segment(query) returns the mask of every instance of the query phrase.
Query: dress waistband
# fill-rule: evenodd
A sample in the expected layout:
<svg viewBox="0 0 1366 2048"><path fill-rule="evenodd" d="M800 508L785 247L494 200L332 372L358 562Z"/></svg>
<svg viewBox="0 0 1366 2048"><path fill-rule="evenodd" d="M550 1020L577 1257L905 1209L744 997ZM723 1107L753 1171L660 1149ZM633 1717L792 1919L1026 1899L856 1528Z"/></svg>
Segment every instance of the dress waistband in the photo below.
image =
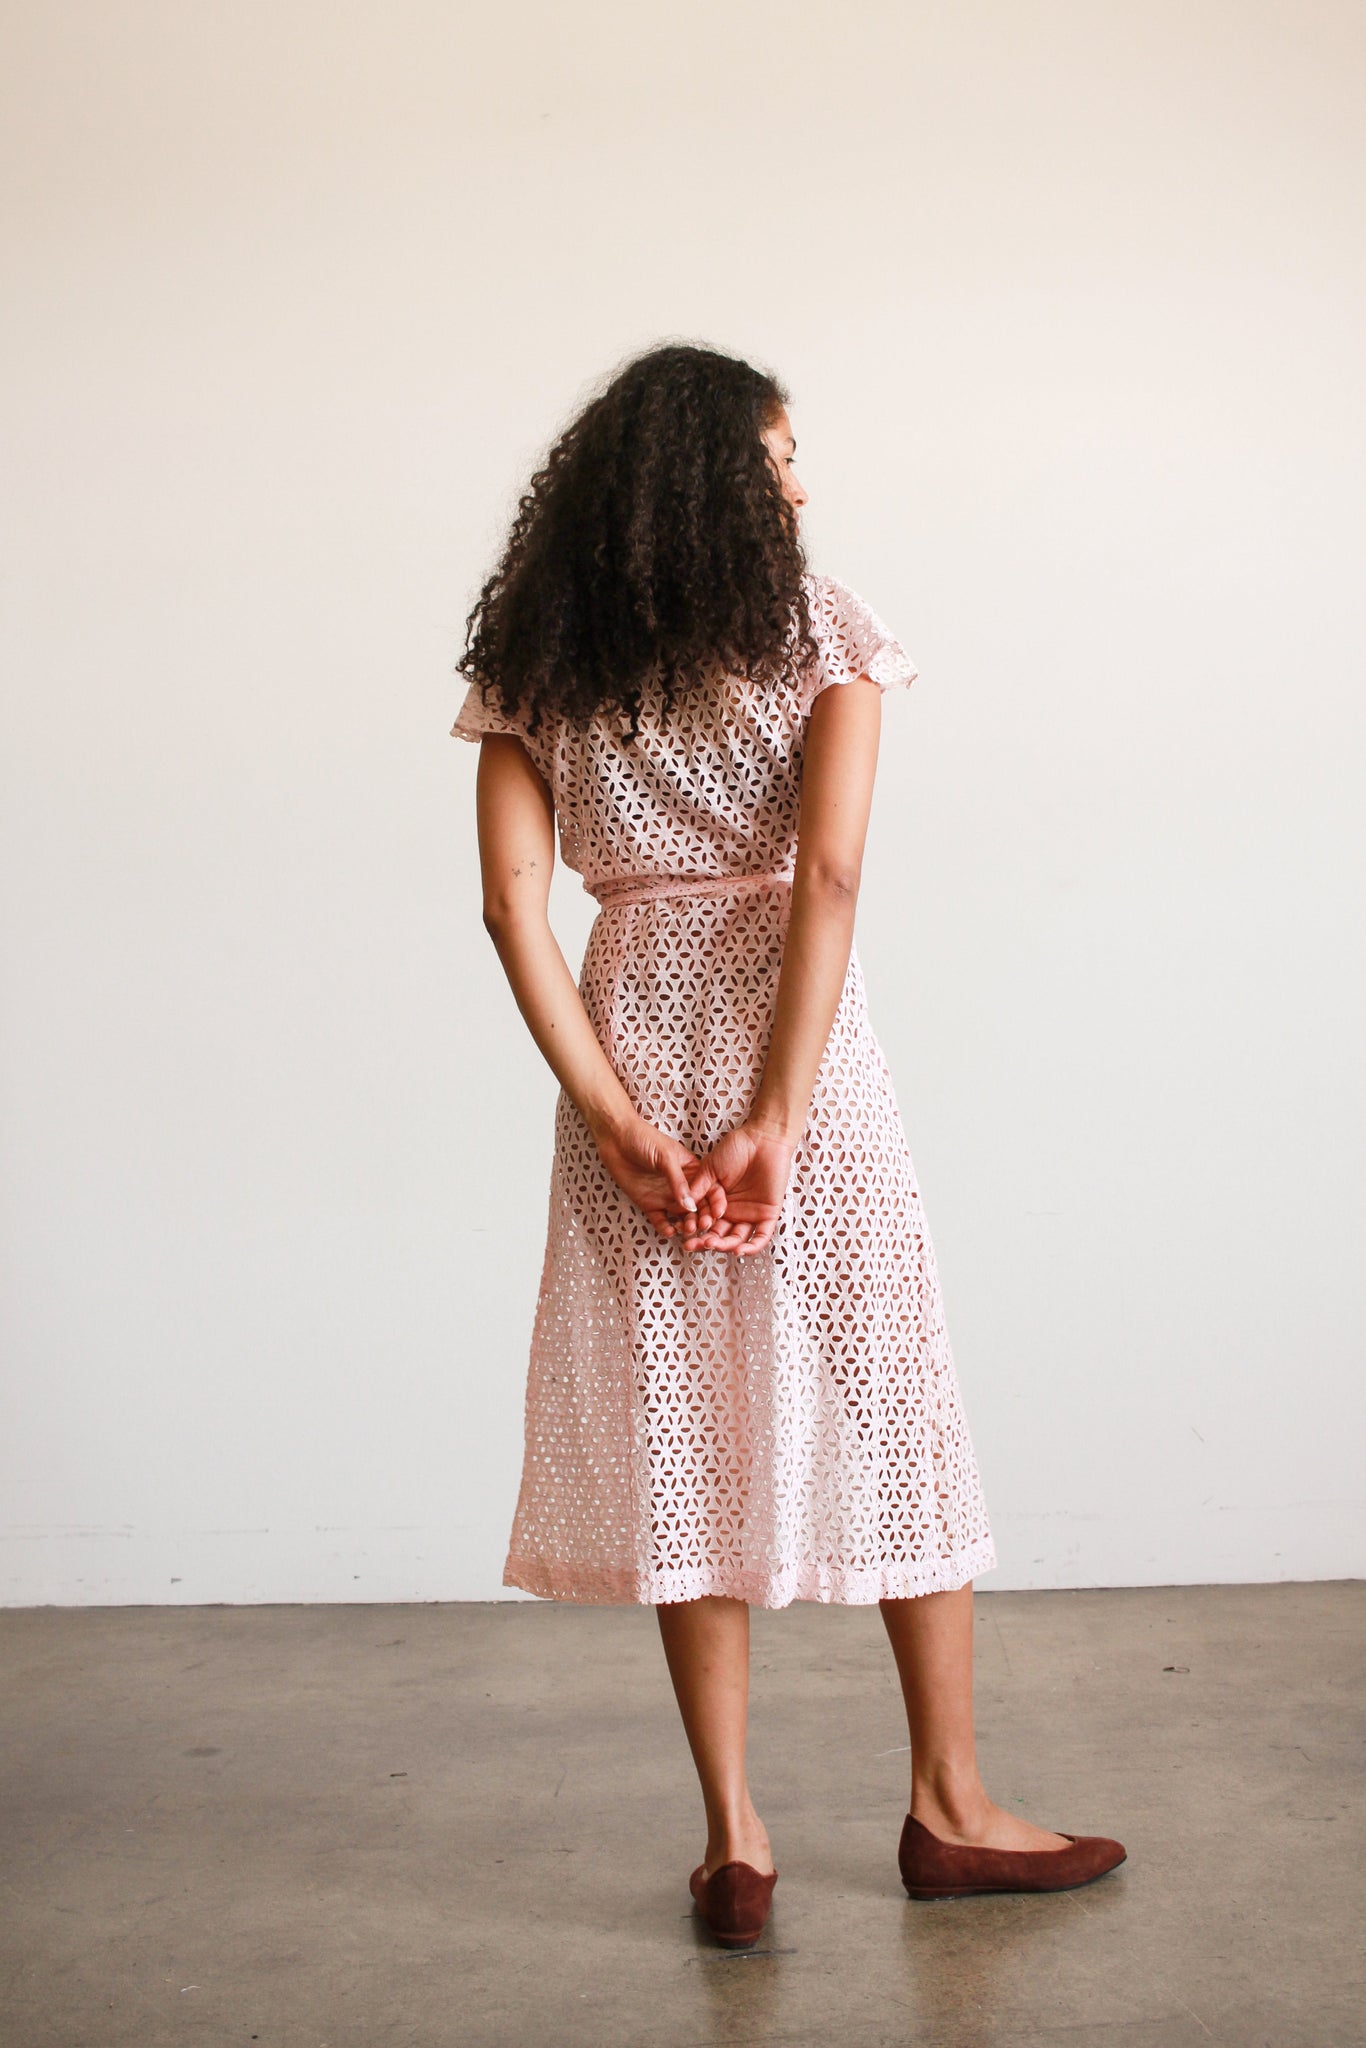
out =
<svg viewBox="0 0 1366 2048"><path fill-rule="evenodd" d="M792 874L779 870L704 878L670 875L623 877L605 877L589 889L603 907L647 902L659 899L691 895L711 897L791 885Z"/></svg>

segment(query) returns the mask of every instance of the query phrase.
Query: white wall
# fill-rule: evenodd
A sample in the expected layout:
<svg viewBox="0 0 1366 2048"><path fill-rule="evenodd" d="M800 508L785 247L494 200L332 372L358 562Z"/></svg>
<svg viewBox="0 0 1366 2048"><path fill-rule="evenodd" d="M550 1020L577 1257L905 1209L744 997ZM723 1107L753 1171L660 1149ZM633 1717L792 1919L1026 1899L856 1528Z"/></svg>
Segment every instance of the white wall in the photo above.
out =
<svg viewBox="0 0 1366 2048"><path fill-rule="evenodd" d="M496 1598L519 1470L523 1379L544 1231L555 1084L522 1026L479 921L472 806L476 750L449 738L463 618L531 463L601 371L665 334L705 339L773 364L792 384L815 565L845 577L895 626L922 669L911 695L890 700L858 942L918 1168L1003 1564L985 1587L1311 1578L1361 1570L1361 852L1363 331L1366 188L1362 11L1315 0L893 3L511 4L10 0L3 77L6 781L6 1310L0 1599L77 1603ZM574 961L594 906L564 875L555 900Z"/></svg>

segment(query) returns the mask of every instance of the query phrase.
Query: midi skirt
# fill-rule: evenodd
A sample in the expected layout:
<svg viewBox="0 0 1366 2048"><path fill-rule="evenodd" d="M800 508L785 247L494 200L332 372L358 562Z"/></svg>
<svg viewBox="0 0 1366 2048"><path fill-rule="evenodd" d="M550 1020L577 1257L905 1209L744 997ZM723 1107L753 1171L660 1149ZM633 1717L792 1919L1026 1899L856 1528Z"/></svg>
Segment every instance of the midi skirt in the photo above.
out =
<svg viewBox="0 0 1366 2048"><path fill-rule="evenodd" d="M937 1266L891 1074L872 1028L855 944L775 1234L763 1253L690 1252L661 1237L606 1171L584 1118L566 1091L558 1097L545 1248L526 1384L524 1461L502 1582L548 1599L595 1603L667 1603L720 1594L775 1609L795 1599L858 1604L960 1588L996 1561L948 1336ZM700 887L622 893L602 905L588 939L578 986L598 1038L639 1114L701 1155L749 1112L766 1053L792 897L788 878L745 876Z"/></svg>

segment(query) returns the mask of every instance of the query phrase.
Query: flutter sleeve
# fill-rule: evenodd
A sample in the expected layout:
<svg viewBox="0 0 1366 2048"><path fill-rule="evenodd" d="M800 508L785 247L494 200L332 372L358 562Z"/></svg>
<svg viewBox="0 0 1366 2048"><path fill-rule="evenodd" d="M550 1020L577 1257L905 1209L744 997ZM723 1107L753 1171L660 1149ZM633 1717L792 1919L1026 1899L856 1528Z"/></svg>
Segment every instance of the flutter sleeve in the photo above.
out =
<svg viewBox="0 0 1366 2048"><path fill-rule="evenodd" d="M808 702L830 684L843 684L867 674L885 692L893 686L909 686L919 674L915 664L884 622L853 590L831 577L813 578L807 594L812 630L820 651L808 679Z"/></svg>
<svg viewBox="0 0 1366 2048"><path fill-rule="evenodd" d="M450 736L457 736L470 741L477 741L486 733L511 733L525 740L527 736L524 723L505 714L498 706L496 692L487 706L483 703L479 683L472 681L469 685L466 696L450 732Z"/></svg>
<svg viewBox="0 0 1366 2048"><path fill-rule="evenodd" d="M501 709L496 691L491 692L491 702L487 705L482 701L479 684L471 680L464 701L449 734L477 743L485 734L511 734L520 740L544 779L553 786L555 771L556 743L551 721L543 718L537 731L532 734L524 716L510 716Z"/></svg>

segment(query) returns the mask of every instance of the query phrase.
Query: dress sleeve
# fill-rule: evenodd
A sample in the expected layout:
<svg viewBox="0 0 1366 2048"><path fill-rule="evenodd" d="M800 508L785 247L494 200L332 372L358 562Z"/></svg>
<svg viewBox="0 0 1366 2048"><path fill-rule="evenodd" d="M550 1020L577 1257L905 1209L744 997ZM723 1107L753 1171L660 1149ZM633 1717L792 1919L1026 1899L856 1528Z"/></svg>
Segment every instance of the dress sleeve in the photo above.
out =
<svg viewBox="0 0 1366 2048"><path fill-rule="evenodd" d="M492 693L492 702L486 706L482 701L478 683L472 681L449 735L476 742L485 734L510 734L518 738L546 783L553 788L555 784L558 722L544 718L536 733L531 733L523 716L509 716L500 707L496 691Z"/></svg>
<svg viewBox="0 0 1366 2048"><path fill-rule="evenodd" d="M514 734L526 741L528 737L523 721L507 716L498 706L496 692L487 707L482 700L479 683L471 681L465 698L449 735L476 742L486 733Z"/></svg>
<svg viewBox="0 0 1366 2048"><path fill-rule="evenodd" d="M808 680L808 702L830 684L843 684L866 674L885 692L893 686L909 686L919 674L916 666L891 631L858 594L832 577L814 578L808 599L812 630L820 651Z"/></svg>

